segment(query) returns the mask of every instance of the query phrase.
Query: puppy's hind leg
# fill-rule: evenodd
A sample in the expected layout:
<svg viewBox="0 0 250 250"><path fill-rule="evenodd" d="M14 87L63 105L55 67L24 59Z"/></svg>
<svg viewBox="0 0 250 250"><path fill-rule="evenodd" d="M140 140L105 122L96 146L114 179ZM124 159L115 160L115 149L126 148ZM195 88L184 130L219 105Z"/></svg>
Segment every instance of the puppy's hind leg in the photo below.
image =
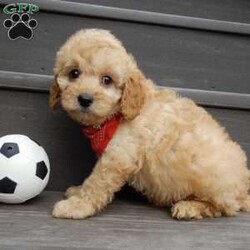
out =
<svg viewBox="0 0 250 250"><path fill-rule="evenodd" d="M250 197L248 194L245 199L240 202L241 206L240 204L240 209L242 212L246 212L250 213Z"/></svg>
<svg viewBox="0 0 250 250"><path fill-rule="evenodd" d="M200 219L208 217L210 218L215 217L219 217L222 215L221 212L214 207L209 203L204 201L192 200L182 200L184 201L180 201L173 205L172 210L171 208L172 217L177 219L179 220L183 220Z"/></svg>

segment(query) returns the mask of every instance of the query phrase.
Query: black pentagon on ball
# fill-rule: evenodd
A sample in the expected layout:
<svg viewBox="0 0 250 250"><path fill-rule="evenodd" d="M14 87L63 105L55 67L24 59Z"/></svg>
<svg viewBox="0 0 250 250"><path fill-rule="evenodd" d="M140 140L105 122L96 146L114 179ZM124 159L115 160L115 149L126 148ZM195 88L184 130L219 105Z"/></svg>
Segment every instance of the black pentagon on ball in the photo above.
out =
<svg viewBox="0 0 250 250"><path fill-rule="evenodd" d="M19 153L19 151L20 153L19 148L17 143L15 143L7 142L3 144L0 150L0 153L4 155L5 157L9 158Z"/></svg>
<svg viewBox="0 0 250 250"><path fill-rule="evenodd" d="M6 177L0 180L0 193L11 194L13 194L15 191L17 184L17 183L7 177Z"/></svg>
<svg viewBox="0 0 250 250"><path fill-rule="evenodd" d="M46 176L48 172L48 169L44 161L40 161L42 162L39 162L35 165L37 165L36 172L36 176L43 180L44 180L44 179Z"/></svg>

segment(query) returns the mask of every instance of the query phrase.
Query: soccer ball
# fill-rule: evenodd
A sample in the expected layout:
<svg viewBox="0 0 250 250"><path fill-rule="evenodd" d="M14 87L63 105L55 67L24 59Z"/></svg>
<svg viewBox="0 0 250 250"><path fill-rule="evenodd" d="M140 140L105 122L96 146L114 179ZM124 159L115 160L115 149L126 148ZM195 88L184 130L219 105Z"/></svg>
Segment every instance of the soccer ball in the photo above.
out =
<svg viewBox="0 0 250 250"><path fill-rule="evenodd" d="M0 138L0 202L11 203L22 203L38 195L46 186L48 182L50 173L50 165L48 157L44 149L37 143L26 136L15 134L13 135L8 135Z"/></svg>

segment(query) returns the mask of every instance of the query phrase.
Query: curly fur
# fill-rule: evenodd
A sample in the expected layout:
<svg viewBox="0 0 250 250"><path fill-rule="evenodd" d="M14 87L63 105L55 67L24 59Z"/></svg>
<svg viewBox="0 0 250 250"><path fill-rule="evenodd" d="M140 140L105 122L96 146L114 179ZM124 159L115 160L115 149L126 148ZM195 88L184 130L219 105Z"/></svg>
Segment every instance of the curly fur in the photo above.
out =
<svg viewBox="0 0 250 250"><path fill-rule="evenodd" d="M53 111L54 110L55 110L58 105L60 101L60 97L61 93L60 89L56 81L57 80L54 80L50 88L50 92L49 105Z"/></svg>
<svg viewBox="0 0 250 250"><path fill-rule="evenodd" d="M138 74L129 78L124 87L124 88L121 100L121 108L120 110L126 120L131 120L135 118L139 113L144 103L145 99L145 94L141 82L143 80L142 76L138 73Z"/></svg>
<svg viewBox="0 0 250 250"><path fill-rule="evenodd" d="M60 49L57 55L55 70L55 82L51 87L50 104L52 108L60 101L66 112L74 119L83 124L97 126L101 124L117 113L122 113L123 121L103 154L99 159L92 173L81 186L69 188L66 192L67 199L59 202L54 206L53 217L65 218L82 219L93 215L104 208L112 199L114 195L124 184L128 183L147 196L150 201L159 206L171 206L172 216L178 219L198 219L206 217L234 216L239 210L250 212L250 199L248 195L249 183L249 171L247 167L246 155L237 143L233 142L225 131L203 108L199 107L190 99L181 97L171 90L159 90L151 80L145 78L132 56L128 54L120 42L109 31L90 29L92 30L82 30L73 35ZM82 109L77 101L77 96L82 93L87 93L93 96L94 101L87 111ZM104 75L112 76L113 82L110 86L103 86L100 79ZM76 80L69 79L69 71L76 68L82 73Z"/></svg>

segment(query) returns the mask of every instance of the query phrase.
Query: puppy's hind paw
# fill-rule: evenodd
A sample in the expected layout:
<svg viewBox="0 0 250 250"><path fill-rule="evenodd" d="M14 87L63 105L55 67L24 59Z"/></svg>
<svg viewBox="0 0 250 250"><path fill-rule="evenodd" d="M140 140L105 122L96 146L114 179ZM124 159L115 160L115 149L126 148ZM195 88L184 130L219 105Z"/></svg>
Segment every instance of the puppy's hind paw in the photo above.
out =
<svg viewBox="0 0 250 250"><path fill-rule="evenodd" d="M173 217L179 220L184 220L201 219L207 217L211 218L212 217L219 217L221 216L221 212L217 210L209 204L201 201L180 201L174 205L171 210L172 216Z"/></svg>

